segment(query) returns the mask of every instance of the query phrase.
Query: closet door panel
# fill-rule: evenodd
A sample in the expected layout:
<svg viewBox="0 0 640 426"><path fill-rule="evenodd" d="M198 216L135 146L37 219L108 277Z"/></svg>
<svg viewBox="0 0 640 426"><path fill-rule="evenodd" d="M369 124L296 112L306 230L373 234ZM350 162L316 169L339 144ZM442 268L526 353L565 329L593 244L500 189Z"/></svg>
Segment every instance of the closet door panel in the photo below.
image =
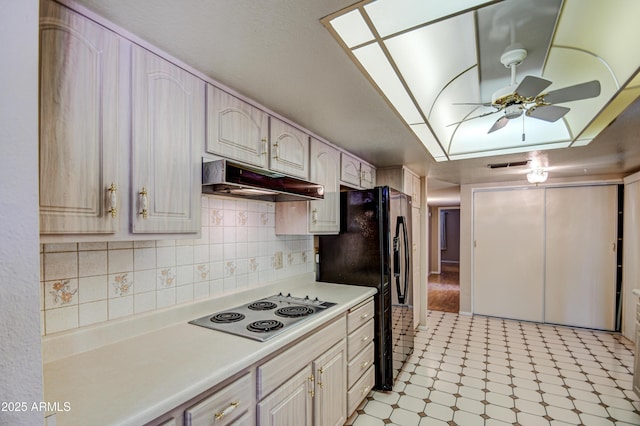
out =
<svg viewBox="0 0 640 426"><path fill-rule="evenodd" d="M544 189L525 189L486 191L474 193L474 244L473 293L474 313L478 314L531 321L543 321L544 239Z"/></svg>
<svg viewBox="0 0 640 426"><path fill-rule="evenodd" d="M616 256L617 242L617 187L613 185L576 187L548 188L546 196L546 229L545 322L566 325L611 330L615 329Z"/></svg>

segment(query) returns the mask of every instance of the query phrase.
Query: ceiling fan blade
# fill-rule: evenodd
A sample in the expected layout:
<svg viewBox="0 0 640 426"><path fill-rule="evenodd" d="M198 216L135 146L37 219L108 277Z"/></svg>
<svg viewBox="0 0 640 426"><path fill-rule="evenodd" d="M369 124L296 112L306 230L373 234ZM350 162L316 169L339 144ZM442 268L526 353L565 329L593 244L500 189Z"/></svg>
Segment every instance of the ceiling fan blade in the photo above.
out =
<svg viewBox="0 0 640 426"><path fill-rule="evenodd" d="M464 122L474 119L479 118L490 115L494 114L500 111L501 110L498 110L494 111L486 113L476 116L467 118L461 121L452 123L447 125L446 127L447 127L463 123Z"/></svg>
<svg viewBox="0 0 640 426"><path fill-rule="evenodd" d="M600 81L594 80L592 81L571 86L570 86L556 90L550 92L544 96L544 102L553 104L573 101L591 98L599 96L601 91Z"/></svg>
<svg viewBox="0 0 640 426"><path fill-rule="evenodd" d="M543 120L549 122L554 122L561 118L570 111L570 108L560 106L552 105L541 105L539 106L533 106L529 108L526 112L527 116Z"/></svg>
<svg viewBox="0 0 640 426"><path fill-rule="evenodd" d="M535 97L550 85L553 83L548 80L542 78L529 75L525 77L520 84L516 88L515 92L521 96L526 98L531 97Z"/></svg>
<svg viewBox="0 0 640 426"><path fill-rule="evenodd" d="M454 103L451 105L464 105L481 106L486 106L488 107L495 106L491 103Z"/></svg>
<svg viewBox="0 0 640 426"><path fill-rule="evenodd" d="M505 127L509 120L506 116L504 116L502 117L496 121L487 133L491 133Z"/></svg>

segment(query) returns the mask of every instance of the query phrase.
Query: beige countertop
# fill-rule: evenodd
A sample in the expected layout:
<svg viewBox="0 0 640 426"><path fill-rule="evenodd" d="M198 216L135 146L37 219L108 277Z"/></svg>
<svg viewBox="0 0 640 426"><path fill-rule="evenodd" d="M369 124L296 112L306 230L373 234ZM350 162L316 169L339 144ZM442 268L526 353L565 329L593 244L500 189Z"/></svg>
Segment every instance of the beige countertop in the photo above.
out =
<svg viewBox="0 0 640 426"><path fill-rule="evenodd" d="M130 319L43 339L44 357L44 401L57 402L61 408L56 414L56 425L141 425L167 412L314 330L324 323L341 315L351 307L375 294L374 288L314 282L313 274L306 274L270 285L223 297L194 303ZM188 324L189 320L263 297L276 294L280 291L320 298L338 304L265 342L261 342Z"/></svg>

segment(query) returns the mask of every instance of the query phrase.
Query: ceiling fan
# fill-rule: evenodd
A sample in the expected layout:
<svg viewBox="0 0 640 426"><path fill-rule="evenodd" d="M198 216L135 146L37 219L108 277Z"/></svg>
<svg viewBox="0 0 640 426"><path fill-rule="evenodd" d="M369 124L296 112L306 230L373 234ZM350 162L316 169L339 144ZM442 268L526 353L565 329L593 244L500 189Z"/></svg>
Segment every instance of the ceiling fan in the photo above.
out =
<svg viewBox="0 0 640 426"><path fill-rule="evenodd" d="M569 112L570 108L559 106L554 104L581 100L600 96L600 82L595 80L551 91L547 93L542 93L552 82L542 78L530 75L523 78L521 82L516 85L516 67L527 57L527 50L517 45L511 45L501 56L501 63L511 70L511 84L495 92L490 103L459 103L455 105L479 105L496 108L494 111L468 118L450 125L458 124L474 119L502 112L504 113L493 125L487 133L491 133L504 127L510 120L520 117L523 113L527 116L550 122L555 122Z"/></svg>

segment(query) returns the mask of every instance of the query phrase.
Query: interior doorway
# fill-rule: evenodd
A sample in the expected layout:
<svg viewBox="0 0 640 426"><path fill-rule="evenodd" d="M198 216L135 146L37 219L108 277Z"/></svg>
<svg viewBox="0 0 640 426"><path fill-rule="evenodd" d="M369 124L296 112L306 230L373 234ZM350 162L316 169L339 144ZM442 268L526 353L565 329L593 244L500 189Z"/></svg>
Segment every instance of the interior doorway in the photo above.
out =
<svg viewBox="0 0 640 426"><path fill-rule="evenodd" d="M431 219L435 219L436 232L431 233L436 240L431 246L437 253L436 261L428 278L428 309L449 312L459 312L460 296L459 266L460 258L460 207L438 207L431 215Z"/></svg>

